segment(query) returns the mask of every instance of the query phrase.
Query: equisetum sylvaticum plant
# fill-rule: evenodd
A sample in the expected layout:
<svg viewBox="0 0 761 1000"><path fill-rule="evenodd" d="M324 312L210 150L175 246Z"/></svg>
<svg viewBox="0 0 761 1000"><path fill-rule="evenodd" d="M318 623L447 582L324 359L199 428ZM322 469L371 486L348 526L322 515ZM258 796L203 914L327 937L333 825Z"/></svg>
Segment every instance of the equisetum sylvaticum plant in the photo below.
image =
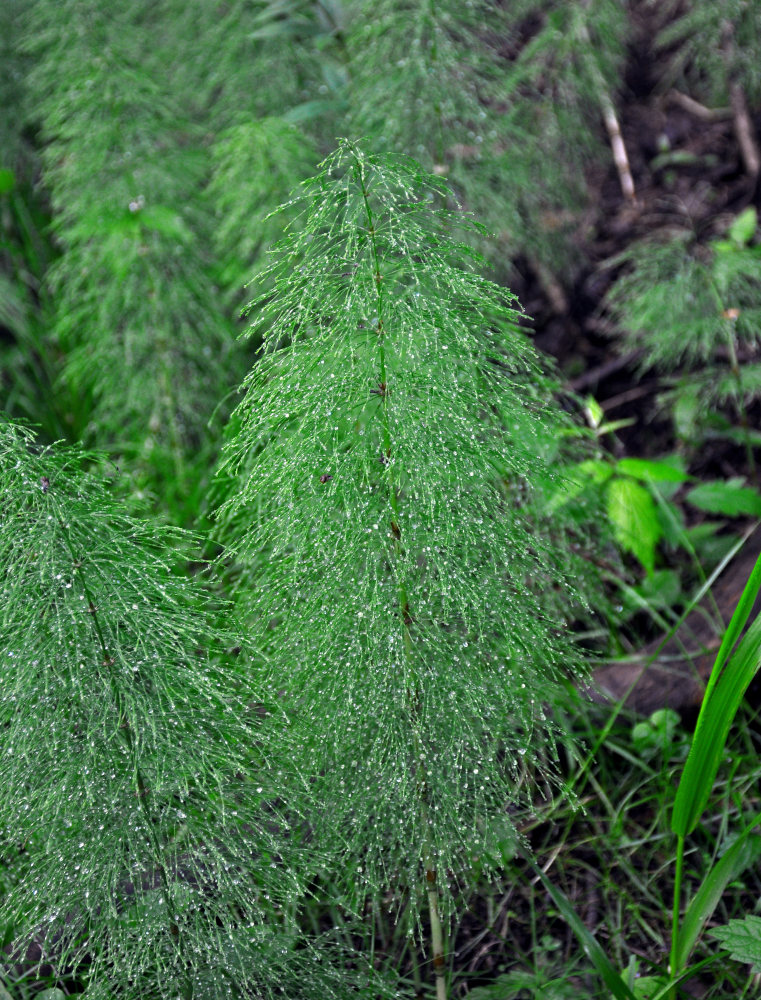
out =
<svg viewBox="0 0 761 1000"><path fill-rule="evenodd" d="M420 932L429 924L437 998L447 997L446 925L453 912L453 892L475 868L495 875L516 834L509 814L529 770L543 780L552 773L553 731L544 709L556 692L561 670L576 662L561 625L550 619L541 593L565 582L556 554L533 532L525 511L533 472L541 463L537 428L564 424L508 292L479 275L477 254L450 237L466 220L447 209L448 189L408 158L373 154L346 140L295 193L302 214L274 251L261 297L252 304L253 330L264 333L260 357L245 382L246 394L234 415L222 469L228 494L217 516L239 609L273 688L301 736L293 748L293 768L313 777L288 800L308 816L314 842L331 860L331 884L358 913L382 891L409 902Z"/></svg>
<svg viewBox="0 0 761 1000"><path fill-rule="evenodd" d="M363 977L312 957L286 916L300 890L303 851L278 810L288 784L288 729L277 725L278 707L243 700L252 683L218 647L230 638L219 626L219 612L194 582L171 568L188 551L182 533L156 529L124 513L100 465L86 472L93 459L70 449L34 450L29 431L0 423L0 536L2 657L0 684L3 795L0 799L0 857L4 893L0 915L7 943L4 971L22 990L47 977L98 998L187 998L355 996Z"/></svg>

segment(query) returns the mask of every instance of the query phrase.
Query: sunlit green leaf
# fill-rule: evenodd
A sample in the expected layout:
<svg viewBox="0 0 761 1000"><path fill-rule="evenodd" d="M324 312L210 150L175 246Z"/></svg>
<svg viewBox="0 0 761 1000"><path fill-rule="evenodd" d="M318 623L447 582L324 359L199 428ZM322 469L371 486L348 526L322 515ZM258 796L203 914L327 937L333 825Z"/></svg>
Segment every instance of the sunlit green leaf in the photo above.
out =
<svg viewBox="0 0 761 1000"><path fill-rule="evenodd" d="M614 478L607 487L607 504L608 516L614 528L617 540L624 549L633 553L649 574L654 570L655 548L662 534L656 506L648 490L631 478Z"/></svg>

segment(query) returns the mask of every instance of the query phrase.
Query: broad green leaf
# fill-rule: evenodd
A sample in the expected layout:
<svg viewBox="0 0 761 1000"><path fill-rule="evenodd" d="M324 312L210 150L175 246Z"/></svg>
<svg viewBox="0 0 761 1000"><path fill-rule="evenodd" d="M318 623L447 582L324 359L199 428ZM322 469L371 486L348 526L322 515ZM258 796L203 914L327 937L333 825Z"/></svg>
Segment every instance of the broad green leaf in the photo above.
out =
<svg viewBox="0 0 761 1000"><path fill-rule="evenodd" d="M661 989L666 985L668 981L665 977L659 976L645 976L634 981L633 988L634 993L638 1000L652 1000Z"/></svg>
<svg viewBox="0 0 761 1000"><path fill-rule="evenodd" d="M689 475L673 461L662 460L656 461L634 458L624 458L617 463L616 468L619 473L644 481L669 482L683 482L691 479Z"/></svg>
<svg viewBox="0 0 761 1000"><path fill-rule="evenodd" d="M753 488L742 485L742 480L730 480L725 482L719 481L705 483L696 487L687 494L687 499L692 505L705 512L730 516L736 516L747 515L761 518L761 495Z"/></svg>
<svg viewBox="0 0 761 1000"><path fill-rule="evenodd" d="M716 937L729 952L734 960L751 964L751 974L761 972L761 917L750 914L742 919L731 920L728 924L711 931L712 936Z"/></svg>
<svg viewBox="0 0 761 1000"><path fill-rule="evenodd" d="M632 479L624 478L611 480L608 487L607 498L608 516L614 529L615 535L620 545L636 557L650 575L654 570L655 548L662 534L656 507L648 490Z"/></svg>
<svg viewBox="0 0 761 1000"><path fill-rule="evenodd" d="M6 194L12 191L15 185L15 176L13 171L3 167L0 171L0 194Z"/></svg>
<svg viewBox="0 0 761 1000"><path fill-rule="evenodd" d="M747 245L752 239L755 233L757 226L757 214L755 208L752 206L747 208L736 217L729 230L729 236L736 243L742 246Z"/></svg>
<svg viewBox="0 0 761 1000"><path fill-rule="evenodd" d="M671 826L676 835L685 836L693 830L706 804L721 760L728 731L744 693L761 663L761 617L754 621L732 657L728 657L749 616L761 583L761 558L758 559L722 641L704 697L693 740L674 803Z"/></svg>
<svg viewBox="0 0 761 1000"><path fill-rule="evenodd" d="M585 399L585 411L590 424L594 428L598 428L602 422L604 416L604 412L598 401L594 397L590 396Z"/></svg>
<svg viewBox="0 0 761 1000"><path fill-rule="evenodd" d="M44 990L37 995L37 1000L66 1000L66 996L59 988L52 988Z"/></svg>
<svg viewBox="0 0 761 1000"><path fill-rule="evenodd" d="M760 814L712 868L702 882L699 889L692 900L680 924L677 949L677 957L679 968L686 963L705 924L713 913L728 884L747 868L756 862L761 855L761 836L748 836L761 818Z"/></svg>
<svg viewBox="0 0 761 1000"><path fill-rule="evenodd" d="M583 950L616 1000L637 1000L636 996L612 964L594 937L584 924L567 898L546 876L537 866L533 865L535 873L577 938Z"/></svg>

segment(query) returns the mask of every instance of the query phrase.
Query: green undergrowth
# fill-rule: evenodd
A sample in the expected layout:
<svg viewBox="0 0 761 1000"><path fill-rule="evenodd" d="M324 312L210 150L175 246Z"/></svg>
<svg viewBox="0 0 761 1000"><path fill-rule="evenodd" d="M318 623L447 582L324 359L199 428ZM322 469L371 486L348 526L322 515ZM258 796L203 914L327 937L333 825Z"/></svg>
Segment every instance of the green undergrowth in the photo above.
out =
<svg viewBox="0 0 761 1000"><path fill-rule="evenodd" d="M748 1000L758 992L761 923L758 668L761 658L758 563L718 608L718 585L756 552L761 496L757 470L761 248L752 137L759 105L759 14L754 4L441 0L256 0L243 4L141 0L114 10L102 0L15 0L0 15L0 827L0 1000L278 1000L610 1000ZM702 709L661 706L644 718L589 692L597 667L681 668L697 633L715 661ZM507 286L515 281L595 359L605 328L630 359L577 398L561 370L532 344L532 322ZM673 105L722 132L728 172L661 209L653 178L712 163L678 146ZM628 102L645 85L662 134L640 144ZM649 397L654 406L610 414L624 399ZM580 302L596 286L602 302Z"/></svg>

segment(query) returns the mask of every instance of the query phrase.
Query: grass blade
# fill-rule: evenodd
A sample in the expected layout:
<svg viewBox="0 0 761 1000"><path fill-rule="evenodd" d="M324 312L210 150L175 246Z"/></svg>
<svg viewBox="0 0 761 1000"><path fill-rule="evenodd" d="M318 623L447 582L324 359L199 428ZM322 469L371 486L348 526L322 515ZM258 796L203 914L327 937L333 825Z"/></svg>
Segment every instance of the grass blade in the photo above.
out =
<svg viewBox="0 0 761 1000"><path fill-rule="evenodd" d="M759 557L744 590L721 644L704 697L692 743L675 799L671 823L672 832L683 838L694 829L706 805L722 756L728 732L746 689L761 664L761 617L756 619L740 642L733 656L728 660L729 654L748 618L761 585L761 557Z"/></svg>
<svg viewBox="0 0 761 1000"><path fill-rule="evenodd" d="M607 987L616 1000L636 1000L635 995L612 964L594 937L584 924L564 894L556 887L551 882L537 866L533 865L537 876L566 921Z"/></svg>
<svg viewBox="0 0 761 1000"><path fill-rule="evenodd" d="M681 968L686 962L705 924L713 913L727 885L761 856L761 836L748 836L761 820L761 813L759 813L728 850L711 869L692 900L683 918L678 936L676 951L677 968Z"/></svg>

